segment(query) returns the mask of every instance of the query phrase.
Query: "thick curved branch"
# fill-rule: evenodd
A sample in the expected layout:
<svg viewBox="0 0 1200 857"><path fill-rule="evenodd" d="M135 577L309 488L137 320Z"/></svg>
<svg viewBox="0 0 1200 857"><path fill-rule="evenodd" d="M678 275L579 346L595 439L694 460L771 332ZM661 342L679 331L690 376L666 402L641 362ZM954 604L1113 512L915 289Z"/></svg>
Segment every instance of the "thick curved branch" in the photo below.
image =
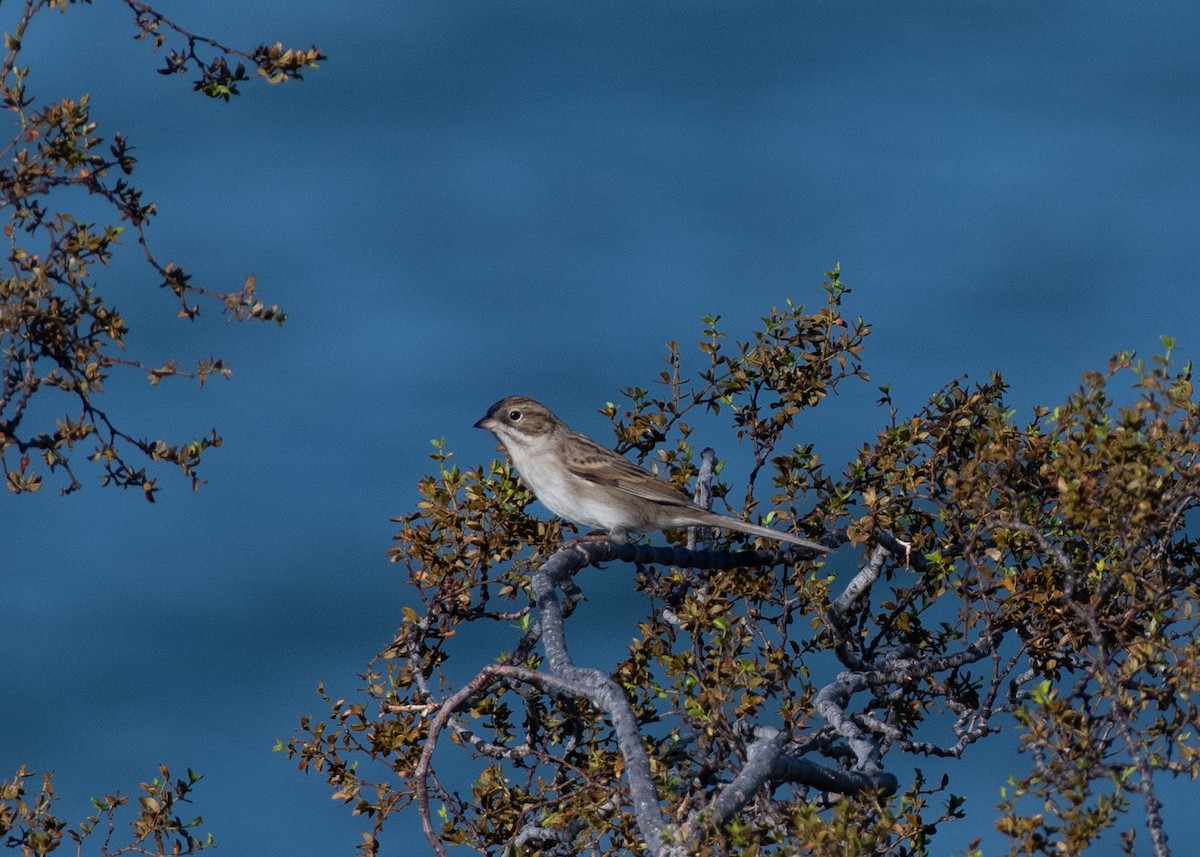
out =
<svg viewBox="0 0 1200 857"><path fill-rule="evenodd" d="M854 770L872 773L882 770L881 755L877 745L846 713L846 707L852 695L867 690L870 684L865 673L846 671L840 673L835 681L825 686L815 695L814 708L845 738L856 757Z"/></svg>
<svg viewBox="0 0 1200 857"><path fill-rule="evenodd" d="M781 729L756 729L758 734L747 748L745 765L731 783L725 787L712 803L711 812L713 822L721 826L731 819L735 813L748 804L755 793L772 779L772 772L788 741L788 735Z"/></svg>
<svg viewBox="0 0 1200 857"><path fill-rule="evenodd" d="M577 692L612 719L619 747L624 758L634 813L642 839L652 848L662 841L665 822L636 715L623 691L608 674L600 670L576 666L567 650L561 606L554 590L575 571L599 560L614 546L604 541L583 542L577 541L561 548L533 575L532 588L541 617L542 640L551 674L578 688Z"/></svg>

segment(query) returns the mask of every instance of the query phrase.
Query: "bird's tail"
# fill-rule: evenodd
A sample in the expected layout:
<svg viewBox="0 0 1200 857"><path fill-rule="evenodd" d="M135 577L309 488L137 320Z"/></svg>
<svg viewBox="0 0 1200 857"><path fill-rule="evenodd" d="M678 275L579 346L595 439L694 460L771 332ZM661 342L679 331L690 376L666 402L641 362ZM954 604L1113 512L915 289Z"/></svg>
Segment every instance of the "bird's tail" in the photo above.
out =
<svg viewBox="0 0 1200 857"><path fill-rule="evenodd" d="M713 514L714 520L712 525L766 538L775 539L822 552L827 552L829 548L815 542L787 533L778 531L727 516Z"/></svg>

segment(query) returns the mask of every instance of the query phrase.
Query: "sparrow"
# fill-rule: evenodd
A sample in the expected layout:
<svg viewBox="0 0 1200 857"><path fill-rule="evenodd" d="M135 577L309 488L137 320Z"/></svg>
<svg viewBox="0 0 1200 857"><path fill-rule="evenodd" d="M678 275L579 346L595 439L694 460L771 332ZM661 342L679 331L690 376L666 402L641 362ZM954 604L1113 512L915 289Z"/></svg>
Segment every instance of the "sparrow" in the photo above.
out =
<svg viewBox="0 0 1200 857"><path fill-rule="evenodd" d="M539 501L555 514L580 525L606 531L615 542L627 541L630 533L695 526L717 527L786 542L819 551L829 550L818 543L703 509L684 493L610 449L569 428L544 405L524 396L510 396L495 403L474 427L491 431L505 447L514 467Z"/></svg>

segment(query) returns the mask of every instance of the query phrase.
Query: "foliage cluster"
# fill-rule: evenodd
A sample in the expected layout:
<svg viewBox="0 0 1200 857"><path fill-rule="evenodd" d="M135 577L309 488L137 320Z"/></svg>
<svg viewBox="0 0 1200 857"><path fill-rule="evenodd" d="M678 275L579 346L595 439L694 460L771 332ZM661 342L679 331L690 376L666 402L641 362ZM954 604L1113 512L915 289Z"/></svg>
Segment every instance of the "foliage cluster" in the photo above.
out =
<svg viewBox="0 0 1200 857"><path fill-rule="evenodd" d="M129 141L117 130L107 142L100 135L89 95L38 103L32 93L30 67L19 62L33 20L53 10L63 14L78 0L28 0L11 8L16 17L5 24L4 54L0 64L0 98L13 124L0 167L0 196L4 209L8 268L0 280L0 465L7 489L18 494L39 490L46 472L64 474L64 493L80 487L70 461L77 445L92 440L96 448L87 456L103 469L103 483L138 488L152 501L158 485L140 461L174 465L197 484L196 469L205 450L221 444L216 432L182 443L136 436L118 425L100 398L114 366L144 372L152 386L170 375L199 379L230 375L228 365L218 357L201 358L190 371L171 359L155 365L124 355L130 330L123 316L102 295L98 278L126 238L133 238L162 286L175 294L181 319L195 320L204 304L219 306L230 319L284 321L283 312L258 300L253 276L239 290L223 293L198 287L179 264L160 261L151 251L146 232L156 209L128 179L136 164ZM47 855L71 841L80 855L88 844L104 854L180 855L196 852L212 845L212 835L199 833L200 819L181 816L200 777L191 771L172 783L168 769L142 786L127 837L118 833L118 821L130 799L117 793L93 799L93 814L73 828L58 812L52 776L44 773L39 788L30 787L34 776L22 766L10 780L0 781L0 843L24 855ZM141 0L119 0L133 13L136 39L149 40L156 50L169 44L162 74L195 74L194 90L228 102L250 65L269 83L298 78L324 58L319 49L286 49L277 43L242 51L190 32ZM93 224L65 209L81 192L102 201L113 222Z"/></svg>
<svg viewBox="0 0 1200 857"><path fill-rule="evenodd" d="M1121 354L1057 408L1037 408L1030 422L1017 423L999 376L975 387L952 381L918 413L902 419L883 389L891 423L837 477L828 473L810 446L782 446L797 416L863 372L858 358L868 327L841 315L842 286L836 270L827 275L828 304L810 315L794 305L772 313L751 341L729 347L711 318L699 346L707 364L691 381L672 342L657 395L631 388L624 408L609 403L617 444L680 485L698 474L693 416L723 415L754 456L742 507L751 510L769 472L775 516L841 547L825 567L804 555L771 555L783 570L763 567L756 553L731 566L702 553L630 554L642 602L622 607L643 613L626 658L605 676L624 698L612 706L584 687L564 645L591 555L547 583L544 574L565 559L559 525L540 523L525 512L532 497L503 462L461 471L439 444L416 511L403 518L392 555L421 599L406 611L394 643L369 665L362 699L329 699L329 716L305 719L286 751L328 778L338 798L371 821L361 851L373 854L392 813L416 803L435 851L457 843L484 853L927 854L938 827L965 815L948 777L928 784L918 768L922 757L967 758L1002 727L1017 730L1026 759L1014 759L996 824L1015 854L1081 853L1138 808L1121 835L1129 851L1140 828L1158 855L1168 854L1155 778L1198 774L1197 544L1185 526L1200 497L1200 414L1188 365L1176 369L1168 353L1147 365ZM663 824L644 824L636 792L642 755ZM505 637L491 664L462 662L481 642ZM1118 377L1132 377L1132 403L1116 404L1108 388ZM561 611L563 640L549 638L547 610ZM636 722L636 741L621 736L625 709ZM434 747L444 729L458 750ZM717 480L712 494L729 498L731 488Z"/></svg>
<svg viewBox="0 0 1200 857"><path fill-rule="evenodd" d="M71 464L76 446L86 442L95 443L87 457L103 469L103 484L139 488L150 501L159 487L143 462L173 465L198 486L197 469L204 453L222 442L214 430L183 443L136 435L112 417L101 399L109 373L117 366L143 372L152 385L171 375L195 378L202 385L211 377L231 374L226 361L211 355L187 369L174 358L152 363L125 355L129 332L125 317L103 295L96 275L109 263L123 240L133 239L163 288L176 296L179 317L193 321L206 303L218 307L231 319L283 322L285 314L258 299L253 276L239 289L223 293L197 286L183 266L154 256L145 232L157 209L129 179L136 165L130 143L120 131L102 138L88 94L38 104L30 88L29 67L18 63L33 18L49 10L64 12L75 0L29 0L4 36L6 52L0 65L0 98L13 123L0 172L0 199L5 208L8 270L0 279L0 463L8 490L19 493L39 490L46 472L64 475L64 493L81 487ZM151 42L156 50L169 44L161 73L194 75L194 90L227 102L247 77L247 62L269 83L298 78L324 58L320 51L264 44L245 52L190 32L140 0L120 0L133 12L136 38ZM109 223L90 223L65 208L79 191L103 201L112 218Z"/></svg>
<svg viewBox="0 0 1200 857"><path fill-rule="evenodd" d="M55 813L56 796L50 774L44 774L35 795L30 790L31 775L23 766L10 781L0 781L0 840L26 857L41 857L58 849L64 842L64 836L75 844L77 853L82 854L85 841L95 838L101 841L101 852L108 857L130 854L155 855L187 855L206 849L214 844L212 834L200 834L201 817L184 820L180 814L200 776L189 769L186 778L172 782L169 770L160 765L159 776L140 784L141 794L138 798L138 814L130 823L132 837L127 843L116 840L117 815L130 799L117 793L92 799L93 813L75 828Z"/></svg>

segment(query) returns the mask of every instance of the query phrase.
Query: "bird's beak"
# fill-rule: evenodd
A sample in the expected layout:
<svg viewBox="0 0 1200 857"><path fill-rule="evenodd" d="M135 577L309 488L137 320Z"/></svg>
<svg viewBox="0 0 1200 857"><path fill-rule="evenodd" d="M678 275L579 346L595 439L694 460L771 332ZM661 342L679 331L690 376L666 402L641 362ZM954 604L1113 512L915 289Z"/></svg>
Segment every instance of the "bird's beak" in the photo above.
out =
<svg viewBox="0 0 1200 857"><path fill-rule="evenodd" d="M493 430L495 423L494 419L489 416L485 416L485 417L477 421L474 425L475 428L489 430Z"/></svg>

